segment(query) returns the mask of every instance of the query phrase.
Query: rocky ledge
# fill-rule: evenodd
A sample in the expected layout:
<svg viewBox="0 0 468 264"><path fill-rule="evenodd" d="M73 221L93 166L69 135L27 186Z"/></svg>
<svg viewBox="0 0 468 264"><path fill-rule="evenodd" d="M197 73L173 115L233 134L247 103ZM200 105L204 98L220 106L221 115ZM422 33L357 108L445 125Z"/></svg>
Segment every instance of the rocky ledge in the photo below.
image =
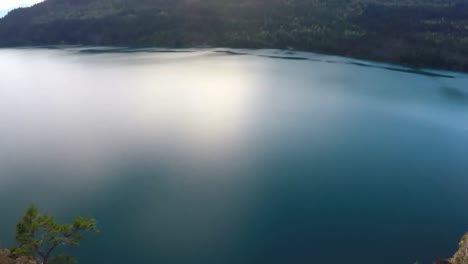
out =
<svg viewBox="0 0 468 264"><path fill-rule="evenodd" d="M435 264L468 264L468 233L464 235L459 244L459 249L451 259L437 261Z"/></svg>
<svg viewBox="0 0 468 264"><path fill-rule="evenodd" d="M0 249L0 264L38 264L37 262L30 258L22 257L13 257L8 249Z"/></svg>
<svg viewBox="0 0 468 264"><path fill-rule="evenodd" d="M459 249L451 260L451 264L468 264L468 233L464 235L459 244Z"/></svg>

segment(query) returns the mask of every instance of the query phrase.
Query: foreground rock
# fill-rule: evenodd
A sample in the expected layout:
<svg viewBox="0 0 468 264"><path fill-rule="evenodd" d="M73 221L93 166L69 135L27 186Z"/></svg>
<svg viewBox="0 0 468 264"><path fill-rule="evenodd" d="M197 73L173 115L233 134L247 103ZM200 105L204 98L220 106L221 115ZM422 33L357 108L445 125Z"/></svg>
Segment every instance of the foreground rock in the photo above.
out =
<svg viewBox="0 0 468 264"><path fill-rule="evenodd" d="M451 263L454 264L468 264L468 234L465 234L465 235L462 239L459 244L459 249L451 260Z"/></svg>
<svg viewBox="0 0 468 264"><path fill-rule="evenodd" d="M7 249L0 249L0 264L38 264L37 262L32 259L24 257L14 258L16 257L11 256L10 251Z"/></svg>
<svg viewBox="0 0 468 264"><path fill-rule="evenodd" d="M464 235L459 244L459 249L455 254L453 258L446 260L441 260L434 263L437 264L468 264L468 233Z"/></svg>

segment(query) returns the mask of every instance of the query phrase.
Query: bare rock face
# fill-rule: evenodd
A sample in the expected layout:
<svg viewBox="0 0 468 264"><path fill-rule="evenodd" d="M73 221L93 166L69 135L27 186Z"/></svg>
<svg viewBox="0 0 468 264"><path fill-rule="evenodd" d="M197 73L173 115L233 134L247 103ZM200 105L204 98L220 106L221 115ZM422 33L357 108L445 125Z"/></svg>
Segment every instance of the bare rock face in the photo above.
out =
<svg viewBox="0 0 468 264"><path fill-rule="evenodd" d="M451 264L468 264L468 234L465 234L465 235L462 239L459 244L459 249L455 254L451 261Z"/></svg>
<svg viewBox="0 0 468 264"><path fill-rule="evenodd" d="M30 258L23 257L15 258L12 256L11 255L9 250L7 249L0 249L0 264L38 264L37 262Z"/></svg>

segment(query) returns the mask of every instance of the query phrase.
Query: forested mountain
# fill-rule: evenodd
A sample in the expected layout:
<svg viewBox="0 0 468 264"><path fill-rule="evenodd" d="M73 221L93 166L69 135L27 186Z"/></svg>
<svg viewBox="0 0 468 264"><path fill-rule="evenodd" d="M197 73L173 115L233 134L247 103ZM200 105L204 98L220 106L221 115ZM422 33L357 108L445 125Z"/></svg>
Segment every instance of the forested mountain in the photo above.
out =
<svg viewBox="0 0 468 264"><path fill-rule="evenodd" d="M429 67L468 71L468 0L47 0L30 8L23 8L12 11L0 21L0 46L68 44L138 46L187 47L216 46L228 47L297 49L405 64L417 67Z"/></svg>

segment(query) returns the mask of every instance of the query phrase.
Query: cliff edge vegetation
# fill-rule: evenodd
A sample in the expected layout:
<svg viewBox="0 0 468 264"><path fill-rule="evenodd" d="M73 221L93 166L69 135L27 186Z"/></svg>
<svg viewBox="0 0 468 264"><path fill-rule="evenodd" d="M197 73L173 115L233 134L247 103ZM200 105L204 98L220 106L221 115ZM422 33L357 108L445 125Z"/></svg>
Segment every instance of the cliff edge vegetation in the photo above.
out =
<svg viewBox="0 0 468 264"><path fill-rule="evenodd" d="M76 217L72 224L61 224L55 221L55 217L39 213L38 209L34 206L30 206L22 218L17 224L16 231L16 245L12 250L4 249L0 249L0 264L72 264L77 262L72 256L60 254L55 254L58 248L65 246L71 247L75 247L79 246L79 242L84 238L83 233L88 232L97 231L95 219L91 218Z"/></svg>

